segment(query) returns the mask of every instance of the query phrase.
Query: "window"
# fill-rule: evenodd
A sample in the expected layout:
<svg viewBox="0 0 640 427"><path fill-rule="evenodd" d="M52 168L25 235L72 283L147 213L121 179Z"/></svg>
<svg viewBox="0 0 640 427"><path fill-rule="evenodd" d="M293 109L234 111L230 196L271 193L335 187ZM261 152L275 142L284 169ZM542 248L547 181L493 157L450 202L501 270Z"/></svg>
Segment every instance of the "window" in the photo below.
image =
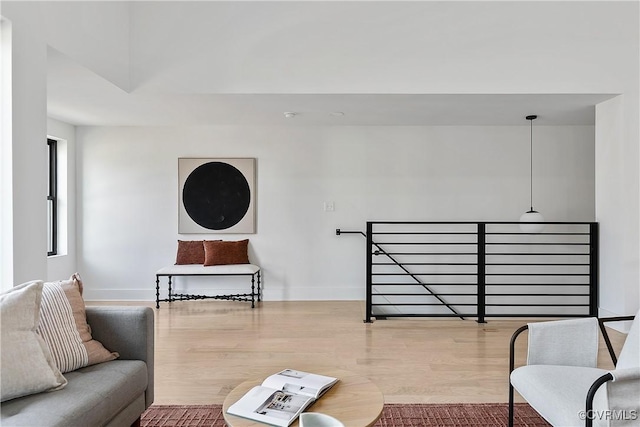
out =
<svg viewBox="0 0 640 427"><path fill-rule="evenodd" d="M47 201L48 207L47 211L48 219L48 248L47 252L48 256L57 255L58 251L58 230L57 223L58 211L57 188L57 141L53 139L47 139L48 153L48 192Z"/></svg>

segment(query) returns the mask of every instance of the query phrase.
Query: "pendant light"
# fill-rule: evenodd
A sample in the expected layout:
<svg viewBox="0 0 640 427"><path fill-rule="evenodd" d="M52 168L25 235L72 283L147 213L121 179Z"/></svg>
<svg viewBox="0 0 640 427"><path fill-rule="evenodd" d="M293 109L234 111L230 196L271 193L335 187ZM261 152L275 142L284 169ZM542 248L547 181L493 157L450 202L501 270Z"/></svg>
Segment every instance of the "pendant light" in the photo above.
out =
<svg viewBox="0 0 640 427"><path fill-rule="evenodd" d="M533 120L537 119L537 115L530 115L525 118L530 121L530 210L524 213L520 218L520 228L523 232L534 233L540 233L544 228L544 216L533 208Z"/></svg>

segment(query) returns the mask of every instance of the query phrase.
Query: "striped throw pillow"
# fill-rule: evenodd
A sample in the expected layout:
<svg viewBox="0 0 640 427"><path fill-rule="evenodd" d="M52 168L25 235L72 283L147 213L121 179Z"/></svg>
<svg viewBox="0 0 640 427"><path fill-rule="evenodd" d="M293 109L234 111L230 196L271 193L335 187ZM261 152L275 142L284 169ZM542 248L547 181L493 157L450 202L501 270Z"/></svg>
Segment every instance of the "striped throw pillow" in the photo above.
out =
<svg viewBox="0 0 640 427"><path fill-rule="evenodd" d="M85 304L82 295L82 283L77 272L70 279L56 282L46 282L43 287L42 302L40 308L40 322L36 331L45 341L49 347L57 366L62 373L73 371L79 368L115 359L119 356L118 353L108 351L102 344L92 338L90 327L86 320Z"/></svg>

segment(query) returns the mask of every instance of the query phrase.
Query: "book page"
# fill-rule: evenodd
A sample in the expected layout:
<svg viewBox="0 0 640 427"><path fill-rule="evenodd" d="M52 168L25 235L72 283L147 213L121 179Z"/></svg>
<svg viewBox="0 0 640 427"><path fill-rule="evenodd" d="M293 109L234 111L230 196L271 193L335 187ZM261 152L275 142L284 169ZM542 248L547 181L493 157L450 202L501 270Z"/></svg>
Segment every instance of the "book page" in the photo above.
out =
<svg viewBox="0 0 640 427"><path fill-rule="evenodd" d="M282 391L276 391L254 412L258 414L285 420L291 420L304 408L309 399L308 397L303 396Z"/></svg>
<svg viewBox="0 0 640 427"><path fill-rule="evenodd" d="M334 384L338 381L336 378L314 374L290 369L286 369L278 373L270 376L265 379L262 384L263 386L280 390L291 393L300 394L316 398L320 396Z"/></svg>
<svg viewBox="0 0 640 427"><path fill-rule="evenodd" d="M239 400L228 408L228 413L278 426L286 427L292 423L304 409L312 403L314 399L306 396L294 394L261 386L256 386L247 393Z"/></svg>

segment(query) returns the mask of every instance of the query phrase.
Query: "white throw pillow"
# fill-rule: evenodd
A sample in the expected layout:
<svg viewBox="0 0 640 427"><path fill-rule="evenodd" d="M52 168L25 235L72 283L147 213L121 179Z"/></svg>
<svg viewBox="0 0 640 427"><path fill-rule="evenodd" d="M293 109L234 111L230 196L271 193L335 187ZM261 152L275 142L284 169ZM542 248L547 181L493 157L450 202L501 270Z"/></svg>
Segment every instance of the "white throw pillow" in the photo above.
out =
<svg viewBox="0 0 640 427"><path fill-rule="evenodd" d="M37 281L20 285L0 295L1 346L0 357L1 379L0 387L1 401L4 401L48 390L56 390L64 387L68 382L59 371L48 347L35 330L39 322L43 282Z"/></svg>

